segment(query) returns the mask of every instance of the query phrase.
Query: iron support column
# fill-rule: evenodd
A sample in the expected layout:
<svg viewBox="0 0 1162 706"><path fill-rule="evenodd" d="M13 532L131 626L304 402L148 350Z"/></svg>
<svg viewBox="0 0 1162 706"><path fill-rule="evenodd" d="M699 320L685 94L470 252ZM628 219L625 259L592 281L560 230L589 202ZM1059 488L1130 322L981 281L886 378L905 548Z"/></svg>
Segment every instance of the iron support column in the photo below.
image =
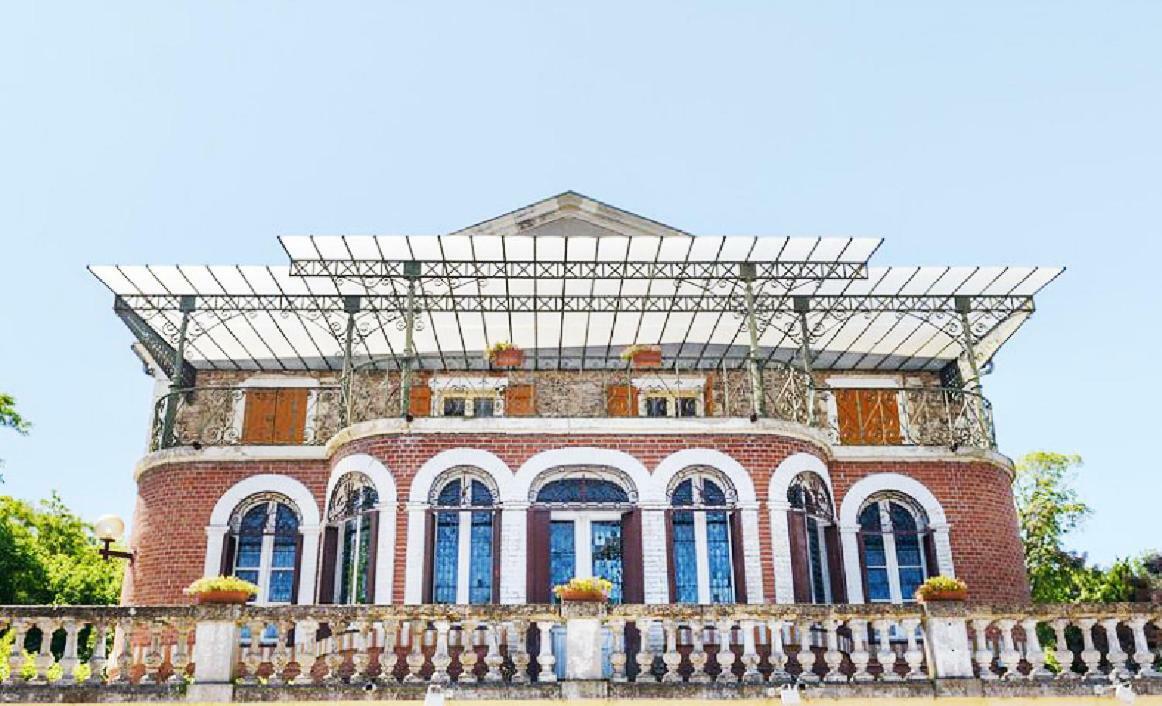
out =
<svg viewBox="0 0 1162 706"><path fill-rule="evenodd" d="M342 411L342 426L345 427L351 424L352 410L352 390L354 371L352 356L353 337L355 328L355 317L360 309L360 296L344 296L344 309L347 315L343 354L343 365L341 381Z"/></svg>
<svg viewBox="0 0 1162 706"><path fill-rule="evenodd" d="M746 310L746 319L749 336L748 369L751 384L752 406L752 419L765 416L765 400L758 342L759 336L755 311L755 302L753 285L756 274L756 266L752 263L741 263L740 268L740 275L744 282L744 287Z"/></svg>
<svg viewBox="0 0 1162 706"><path fill-rule="evenodd" d="M408 285L406 309L404 313L405 334L404 357L401 373L401 416L406 417L410 414L412 377L415 356L414 345L415 307L416 282L420 273L420 263L416 261L408 261L404 267L404 274L408 281Z"/></svg>
<svg viewBox="0 0 1162 706"><path fill-rule="evenodd" d="M812 363L812 354L810 346L810 329L807 319L807 315L810 309L810 301L808 297L798 296L793 299L793 306L798 318L801 339L800 346L801 363L806 379L806 401L807 405L806 414L806 424L814 424L815 410L814 389L815 391Z"/></svg>
<svg viewBox="0 0 1162 706"><path fill-rule="evenodd" d="M185 348L190 315L196 308L194 295L183 295L179 303L179 310L182 316L179 326L177 343L175 349L169 389L166 399L161 438L161 448L171 448L176 441L173 436L177 410L178 393L184 384L183 376Z"/></svg>
<svg viewBox="0 0 1162 706"><path fill-rule="evenodd" d="M980 369L976 356L969 315L971 308L971 301L969 297L957 296L954 301L956 310L959 316L962 329L962 343L971 377L966 383L966 387L971 394L973 407L976 413L976 420L985 439L992 439L991 422L986 415Z"/></svg>

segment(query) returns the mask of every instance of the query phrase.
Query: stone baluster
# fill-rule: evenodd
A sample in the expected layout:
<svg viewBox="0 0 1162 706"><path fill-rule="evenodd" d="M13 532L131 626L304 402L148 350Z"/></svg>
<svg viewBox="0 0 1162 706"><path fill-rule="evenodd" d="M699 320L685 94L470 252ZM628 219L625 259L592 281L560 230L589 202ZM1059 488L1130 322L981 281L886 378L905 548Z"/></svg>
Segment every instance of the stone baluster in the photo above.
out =
<svg viewBox="0 0 1162 706"><path fill-rule="evenodd" d="M253 620L245 624L249 632L249 645L244 656L243 661L246 671L245 675L240 679L241 683L253 685L258 683L258 671L263 661L262 648L262 639L266 626L265 622L260 620Z"/></svg>
<svg viewBox="0 0 1162 706"><path fill-rule="evenodd" d="M484 660L487 669L484 678L487 683L499 683L504 679L501 670L503 659L499 649L499 627L497 623L490 621L486 626L486 639L487 651Z"/></svg>
<svg viewBox="0 0 1162 706"><path fill-rule="evenodd" d="M880 680L889 682L902 680L895 670L896 655L891 646L890 637L892 622L886 619L875 619L873 623L877 636L876 645L874 653L881 668Z"/></svg>
<svg viewBox="0 0 1162 706"><path fill-rule="evenodd" d="M1029 679L1050 679L1052 675L1045 666L1045 654L1038 637L1037 630L1037 620L1033 618L1025 618L1020 623L1025 635L1024 659L1030 664Z"/></svg>
<svg viewBox="0 0 1162 706"><path fill-rule="evenodd" d="M625 641L626 620L622 618L611 618L606 621L606 626L610 631L612 638L612 647L610 655L611 673L611 680L615 682L624 682L628 680L626 668L627 660Z"/></svg>
<svg viewBox="0 0 1162 706"><path fill-rule="evenodd" d="M314 682L314 668L318 658L318 644L317 635L319 627L318 621L313 619L295 621L295 639L294 658L299 670L293 681L293 685L308 685Z"/></svg>
<svg viewBox="0 0 1162 706"><path fill-rule="evenodd" d="M395 620L382 620L380 624L382 635L382 645L378 657L379 674L378 679L386 683L393 683L397 681L395 671L398 660L397 649L399 642L400 623Z"/></svg>
<svg viewBox="0 0 1162 706"><path fill-rule="evenodd" d="M173 627L175 638L175 642L170 656L171 672L167 681L172 684L184 683L186 676L186 672L190 663L189 636L193 626L189 621L181 620L175 623Z"/></svg>
<svg viewBox="0 0 1162 706"><path fill-rule="evenodd" d="M1100 670L1101 653L1095 647L1093 637L1093 629L1098 621L1093 618L1082 618L1076 622L1081 629L1083 640L1083 649L1080 656L1086 668L1085 673L1081 676L1086 680L1100 680L1103 676Z"/></svg>
<svg viewBox="0 0 1162 706"><path fill-rule="evenodd" d="M1051 624L1055 633L1056 643L1054 651L1055 658L1060 668L1057 679L1075 679L1080 677L1072 669L1075 657L1073 651L1069 648L1066 637L1066 630L1070 621L1066 619L1060 618L1054 620Z"/></svg>
<svg viewBox="0 0 1162 706"><path fill-rule="evenodd" d="M993 680L999 678L993 671L994 651L988 637L988 630L992 622L992 618L973 618L972 622L974 633L975 647L974 656L978 669L978 678L985 680Z"/></svg>
<svg viewBox="0 0 1162 706"><path fill-rule="evenodd" d="M782 618L769 621L768 626L770 635L769 644L770 648L769 661L772 670L769 678L772 683L788 683L792 680L786 669L787 659L788 659L783 639L785 622Z"/></svg>
<svg viewBox="0 0 1162 706"><path fill-rule="evenodd" d="M1003 618L995 621L999 631L1000 645L998 660L1005 671L1001 678L1008 680L1020 679L1023 675L1019 673L1019 666L1021 659L1021 655L1016 648L1013 636L1013 630L1016 624L1015 619Z"/></svg>
<svg viewBox="0 0 1162 706"><path fill-rule="evenodd" d="M635 659L639 669L634 681L641 682L656 682L653 670L655 659L659 654L656 650L652 637L652 632L654 621L648 618L635 618L635 623L640 635L640 647Z"/></svg>
<svg viewBox="0 0 1162 706"><path fill-rule="evenodd" d="M705 624L700 620L691 620L689 627L691 638L691 650L688 658L691 665L690 683L705 684L712 680L706 670L708 656L705 650Z"/></svg>
<svg viewBox="0 0 1162 706"><path fill-rule="evenodd" d="M435 648L431 659L433 670L430 681L435 684L448 684L451 680L448 669L452 661L449 649L449 640L450 622L446 620L435 620L434 624L435 630Z"/></svg>
<svg viewBox="0 0 1162 706"><path fill-rule="evenodd" d="M816 656L812 648L812 621L804 620L797 624L799 635L800 648L797 659L802 670L798 678L800 683L814 684L819 683L820 679L814 671Z"/></svg>
<svg viewBox="0 0 1162 706"><path fill-rule="evenodd" d="M60 685L70 685L76 683L76 671L80 663L78 656L78 635L81 625L73 618L64 618L62 625L66 638L61 660L60 659L61 672Z"/></svg>
<svg viewBox="0 0 1162 706"><path fill-rule="evenodd" d="M741 657L743 667L742 682L748 684L757 684L762 682L762 674L758 669L760 659L757 648L756 632L759 624L753 620L743 620L740 625L743 643L743 651Z"/></svg>
<svg viewBox="0 0 1162 706"><path fill-rule="evenodd" d="M529 673L530 656L527 650L527 635L529 628L529 623L524 620L516 620L508 625L506 632L508 639L508 653L513 666L512 684L526 684L530 682Z"/></svg>
<svg viewBox="0 0 1162 706"><path fill-rule="evenodd" d="M352 626L344 620L336 620L330 623L331 635L326 644L327 652L323 660L327 666L327 674L324 681L328 684L333 685L343 682L343 668L347 660L345 652L349 647L350 637L349 630Z"/></svg>
<svg viewBox="0 0 1162 706"><path fill-rule="evenodd" d="M540 669L538 683L552 683L558 681L555 669L556 659L552 651L552 631L556 624L554 621L538 621L537 625L539 629L539 653L537 657L537 663Z"/></svg>
<svg viewBox="0 0 1162 706"><path fill-rule="evenodd" d="M373 627L371 623L365 620L357 620L350 625L350 642L352 669L350 683L359 685L369 683L371 679L371 650L373 646Z"/></svg>
<svg viewBox="0 0 1162 706"><path fill-rule="evenodd" d="M89 662L90 673L86 683L92 685L103 684L105 668L107 660L107 647L108 630L106 622L102 621L92 624L92 631L95 636L94 641L94 647Z"/></svg>
<svg viewBox="0 0 1162 706"><path fill-rule="evenodd" d="M847 681L847 677L840 670L843 659L843 655L839 648L838 639L838 631L841 621L831 618L823 622L826 633L826 640L824 660L828 670L824 676L824 683L842 683Z"/></svg>
<svg viewBox="0 0 1162 706"><path fill-rule="evenodd" d="M1148 622L1148 618L1136 614L1127 621L1134 638L1135 650L1132 657L1137 667L1136 678L1156 678L1162 676L1153 666L1155 657L1149 646L1145 632L1145 626Z"/></svg>
<svg viewBox="0 0 1162 706"><path fill-rule="evenodd" d="M927 675L921 670L924 654L918 643L917 637L921 622L920 618L904 618L901 623L907 639L904 657L909 669L906 679L914 681L927 680Z"/></svg>
<svg viewBox="0 0 1162 706"><path fill-rule="evenodd" d="M425 623L420 620L412 620L408 625L408 636L410 650L405 660L408 666L408 672L404 679L405 683L421 683L423 679L421 673L426 661L423 649L424 635L426 631Z"/></svg>
<svg viewBox="0 0 1162 706"><path fill-rule="evenodd" d="M23 667L25 663L24 644L29 626L27 621L17 618L12 621L10 629L14 634L8 658L9 671L3 682L5 686L24 683Z"/></svg>
<svg viewBox="0 0 1162 706"><path fill-rule="evenodd" d="M269 683L273 686L281 686L286 684L285 673L291 661L292 650L289 644L291 622L285 621L280 621L274 624L276 629L275 643L272 647L270 653L271 673L269 677Z"/></svg>
<svg viewBox="0 0 1162 706"><path fill-rule="evenodd" d="M718 674L712 679L718 683L725 684L737 683L738 679L733 670L735 655L731 647L734 621L730 619L722 619L713 624L717 649L714 656L714 663L718 669Z"/></svg>
<svg viewBox="0 0 1162 706"><path fill-rule="evenodd" d="M862 618L853 618L847 622L852 636L852 647L850 656L853 666L852 680L856 682L869 682L873 680L873 675L868 672L867 667L870 660L870 656L867 645L868 621Z"/></svg>
<svg viewBox="0 0 1162 706"><path fill-rule="evenodd" d="M158 621L151 621L148 627L149 639L149 644L143 656L143 661L145 668L145 675L142 680L152 684L160 682L160 671L164 663L164 657L161 644L163 625Z"/></svg>
<svg viewBox="0 0 1162 706"><path fill-rule="evenodd" d="M36 626L41 634L39 651L34 658L34 664L36 672L31 683L44 684L48 683L48 671L56 662L51 650L52 637L58 623L54 620L44 618L36 621Z"/></svg>
<svg viewBox="0 0 1162 706"><path fill-rule="evenodd" d="M460 651L458 655L458 660L461 667L461 671L458 677L458 684L473 684L477 682L475 670L478 662L478 656L475 649L477 630L477 623L466 619L461 625L459 633L459 639Z"/></svg>
<svg viewBox="0 0 1162 706"><path fill-rule="evenodd" d="M1117 631L1120 620L1116 617L1110 617L1101 620L1107 639L1108 650L1106 654L1106 658L1110 665L1110 679L1116 681L1121 681L1129 678L1130 674L1127 664L1129 655L1122 649Z"/></svg>
<svg viewBox="0 0 1162 706"><path fill-rule="evenodd" d="M118 621L120 653L117 657L118 672L116 681L121 684L128 684L132 681L133 651L132 639L133 635L133 622L131 618L125 617Z"/></svg>
<svg viewBox="0 0 1162 706"><path fill-rule="evenodd" d="M675 621L671 619L664 619L663 624L666 645L663 659L666 669L661 681L665 683L675 683L683 681L679 671L681 660L681 655L678 650L678 627Z"/></svg>

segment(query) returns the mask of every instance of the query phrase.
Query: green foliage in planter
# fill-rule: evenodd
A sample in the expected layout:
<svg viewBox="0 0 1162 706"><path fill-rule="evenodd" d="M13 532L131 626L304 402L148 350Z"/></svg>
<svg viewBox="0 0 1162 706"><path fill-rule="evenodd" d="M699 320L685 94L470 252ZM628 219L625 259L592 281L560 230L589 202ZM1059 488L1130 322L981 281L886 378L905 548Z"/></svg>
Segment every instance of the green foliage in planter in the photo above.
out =
<svg viewBox="0 0 1162 706"><path fill-rule="evenodd" d="M256 595L259 589L257 585L234 576L219 576L215 577L206 577L196 580L183 591L188 595L215 592L245 592L251 595Z"/></svg>

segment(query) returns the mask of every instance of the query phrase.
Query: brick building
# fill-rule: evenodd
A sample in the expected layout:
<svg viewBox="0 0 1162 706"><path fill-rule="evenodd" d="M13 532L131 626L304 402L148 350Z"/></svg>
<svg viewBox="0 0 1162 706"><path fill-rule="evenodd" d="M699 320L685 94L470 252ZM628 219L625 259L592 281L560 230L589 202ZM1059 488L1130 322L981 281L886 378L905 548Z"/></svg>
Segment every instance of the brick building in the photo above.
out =
<svg viewBox="0 0 1162 706"><path fill-rule="evenodd" d="M980 392L981 371L1033 310L1032 296L1060 272L1050 268L872 267L875 239L695 236L570 192L444 236L284 237L289 267L93 267L115 296L115 311L137 338L134 349L157 380L150 450L135 469L138 495L130 542L137 557L126 579L124 603L184 603L181 589L201 575L236 574L260 584L260 603L530 603L552 601L550 587L574 576L602 575L614 583L613 600L640 603L849 603L907 601L926 575L964 577L975 599L1002 601L1029 598L1011 493L1012 463L995 449L990 407Z"/></svg>

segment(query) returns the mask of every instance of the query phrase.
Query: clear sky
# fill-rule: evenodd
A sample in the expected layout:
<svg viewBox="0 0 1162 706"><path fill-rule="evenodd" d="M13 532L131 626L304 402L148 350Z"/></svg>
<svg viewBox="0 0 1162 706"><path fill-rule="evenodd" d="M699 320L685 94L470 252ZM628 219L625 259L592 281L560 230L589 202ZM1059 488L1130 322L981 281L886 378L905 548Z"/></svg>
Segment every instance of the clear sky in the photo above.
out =
<svg viewBox="0 0 1162 706"><path fill-rule="evenodd" d="M6 0L0 7L0 384L36 425L28 438L0 432L5 493L36 499L55 489L84 516L133 512L132 465L144 453L151 385L129 348L131 336L111 312L112 296L83 269L90 263L283 263L277 234L441 233L570 188L697 234L882 235L881 264L1064 264L1070 270L1038 298L1039 311L1001 353L985 390L994 403L1002 450L1013 457L1037 448L1079 453L1087 460L1077 484L1096 513L1071 543L1101 562L1162 544L1157 519L1162 498L1158 366L1162 204L1162 2L617 2L433 3L341 2L74 2Z"/></svg>

